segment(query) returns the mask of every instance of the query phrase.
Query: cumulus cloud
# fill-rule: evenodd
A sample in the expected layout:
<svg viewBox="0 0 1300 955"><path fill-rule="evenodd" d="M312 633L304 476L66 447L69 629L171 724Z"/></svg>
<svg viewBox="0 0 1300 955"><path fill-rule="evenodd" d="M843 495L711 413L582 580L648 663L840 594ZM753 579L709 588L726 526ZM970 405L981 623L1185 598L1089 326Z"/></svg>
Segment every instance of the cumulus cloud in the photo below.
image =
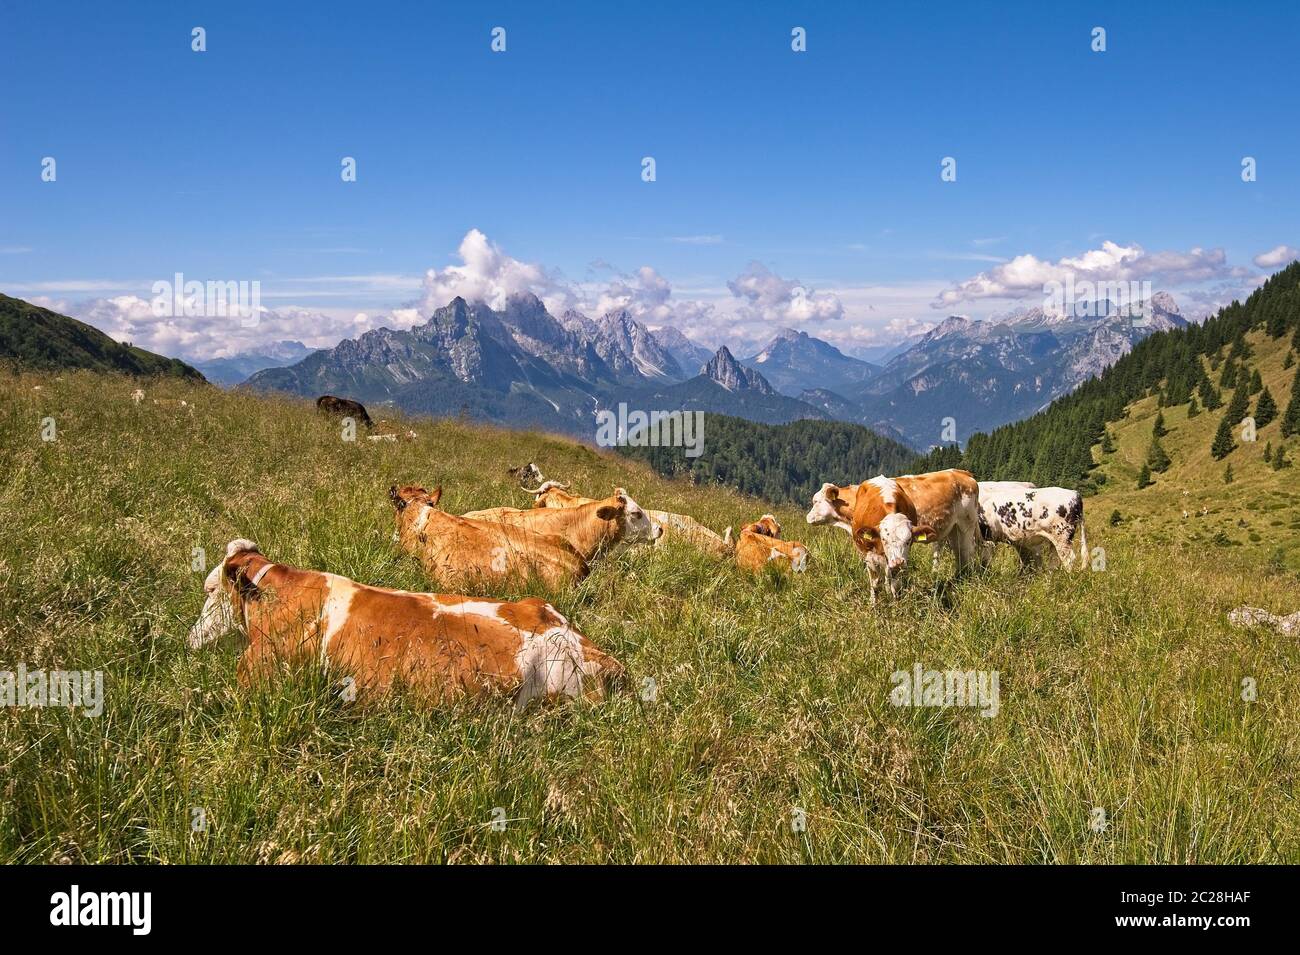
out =
<svg viewBox="0 0 1300 955"><path fill-rule="evenodd" d="M1275 269L1288 264L1300 257L1300 249L1284 244L1280 244L1274 248L1256 255L1253 259L1254 264L1261 268Z"/></svg>
<svg viewBox="0 0 1300 955"><path fill-rule="evenodd" d="M1101 247L1074 257L1064 257L1054 262L1023 254L942 291L931 304L933 308L948 308L958 303L987 298L1019 299L1042 295L1048 283L1084 282L1150 280L1172 287L1215 280L1246 277L1246 270L1229 266L1223 250L1195 247L1186 252L1172 251L1148 252L1136 244L1124 246L1106 240Z"/></svg>
<svg viewBox="0 0 1300 955"><path fill-rule="evenodd" d="M256 352L282 340L297 340L312 348L332 347L344 338L352 338L379 327L407 328L424 320L416 309L396 309L371 316L361 311L350 316L334 316L302 307L259 308L255 323L249 314L156 314L152 301L131 294L69 302L40 296L30 299L33 303L71 316L98 328L118 342L128 342L154 352L193 361L227 357L246 352Z"/></svg>
<svg viewBox="0 0 1300 955"><path fill-rule="evenodd" d="M457 253L462 263L441 269L430 268L424 276L422 305L426 313L443 306L458 295L471 302L483 302L493 309L502 309L510 296L530 292L541 298L552 312L562 311L574 302L573 290L556 274L549 273L539 265L523 262L508 255L477 229L472 229L462 239Z"/></svg>
<svg viewBox="0 0 1300 955"><path fill-rule="evenodd" d="M793 279L783 279L760 263L752 262L743 273L727 283L729 289L740 302L736 312L741 319L783 325L814 324L839 320L845 314L839 297L829 292L818 292Z"/></svg>

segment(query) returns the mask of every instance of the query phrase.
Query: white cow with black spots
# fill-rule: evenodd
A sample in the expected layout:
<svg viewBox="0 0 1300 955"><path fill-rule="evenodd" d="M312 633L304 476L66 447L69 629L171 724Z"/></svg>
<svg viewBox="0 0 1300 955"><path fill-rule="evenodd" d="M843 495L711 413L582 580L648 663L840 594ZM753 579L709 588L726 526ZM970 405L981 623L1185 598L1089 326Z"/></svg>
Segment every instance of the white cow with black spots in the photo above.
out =
<svg viewBox="0 0 1300 955"><path fill-rule="evenodd" d="M1028 482L979 482L979 531L982 542L981 561L986 565L991 561L996 544L1003 543L1013 548L1027 567L1042 566L1045 557L1052 555L1067 569L1072 568L1077 557L1081 567L1086 567L1088 554L1082 497L1077 491L1056 487L1039 488ZM1077 534L1080 543L1078 555L1072 548Z"/></svg>

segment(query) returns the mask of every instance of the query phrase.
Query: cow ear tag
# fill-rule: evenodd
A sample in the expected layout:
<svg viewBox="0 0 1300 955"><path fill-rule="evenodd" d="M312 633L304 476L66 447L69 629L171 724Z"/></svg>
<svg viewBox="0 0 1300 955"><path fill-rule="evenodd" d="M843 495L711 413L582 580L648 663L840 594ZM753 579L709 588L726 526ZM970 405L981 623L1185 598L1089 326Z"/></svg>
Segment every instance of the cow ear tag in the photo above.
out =
<svg viewBox="0 0 1300 955"><path fill-rule="evenodd" d="M922 533L917 535L915 539L920 542L925 542L928 538L928 534Z"/></svg>

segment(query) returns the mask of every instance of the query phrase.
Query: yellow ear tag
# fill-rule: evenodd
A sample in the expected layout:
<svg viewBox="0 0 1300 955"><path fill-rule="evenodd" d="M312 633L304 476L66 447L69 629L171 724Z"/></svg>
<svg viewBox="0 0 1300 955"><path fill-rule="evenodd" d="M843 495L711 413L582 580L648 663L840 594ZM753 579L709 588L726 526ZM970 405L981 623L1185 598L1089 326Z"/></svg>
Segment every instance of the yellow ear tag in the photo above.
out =
<svg viewBox="0 0 1300 955"><path fill-rule="evenodd" d="M922 533L917 535L915 539L919 542L924 542L928 540L928 535Z"/></svg>

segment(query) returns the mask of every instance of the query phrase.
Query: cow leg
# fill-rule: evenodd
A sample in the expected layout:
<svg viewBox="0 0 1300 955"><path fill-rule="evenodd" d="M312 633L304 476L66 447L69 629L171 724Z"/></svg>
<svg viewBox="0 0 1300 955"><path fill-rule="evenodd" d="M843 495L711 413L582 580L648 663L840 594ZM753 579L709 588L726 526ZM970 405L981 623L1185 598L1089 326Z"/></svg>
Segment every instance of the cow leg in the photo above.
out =
<svg viewBox="0 0 1300 955"><path fill-rule="evenodd" d="M1052 537L1051 541L1056 554L1062 565L1066 570L1071 570L1077 556L1074 552L1072 545L1066 538L1066 533L1062 531Z"/></svg>

